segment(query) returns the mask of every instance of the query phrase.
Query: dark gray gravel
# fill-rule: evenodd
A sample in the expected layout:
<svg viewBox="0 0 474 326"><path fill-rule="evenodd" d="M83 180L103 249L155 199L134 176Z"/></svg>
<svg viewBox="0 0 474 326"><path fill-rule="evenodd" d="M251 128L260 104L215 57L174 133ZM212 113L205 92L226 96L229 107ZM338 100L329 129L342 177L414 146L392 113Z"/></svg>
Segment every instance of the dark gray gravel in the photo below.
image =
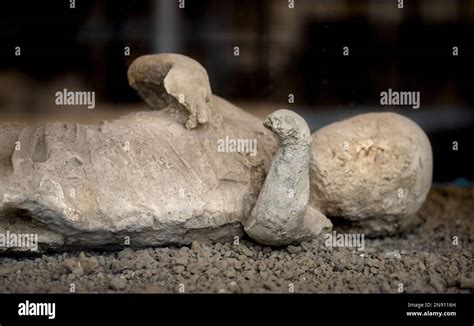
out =
<svg viewBox="0 0 474 326"><path fill-rule="evenodd" d="M396 293L400 290L407 292L441 293L474 292L473 256L474 206L474 188L438 188L431 191L428 201L418 214L425 222L410 232L400 236L381 239L366 239L364 254L345 248L326 248L322 240L277 249L259 246L249 240L243 239L238 246L231 244L206 244L194 243L190 246L178 248L170 247L135 250L127 248L119 252L74 252L25 258L6 257L0 258L0 292L43 292L64 293L73 290L77 293L89 292L144 292L149 293L182 292L244 293L251 292L351 292L374 293L385 292ZM453 236L458 236L458 245L453 245Z"/></svg>

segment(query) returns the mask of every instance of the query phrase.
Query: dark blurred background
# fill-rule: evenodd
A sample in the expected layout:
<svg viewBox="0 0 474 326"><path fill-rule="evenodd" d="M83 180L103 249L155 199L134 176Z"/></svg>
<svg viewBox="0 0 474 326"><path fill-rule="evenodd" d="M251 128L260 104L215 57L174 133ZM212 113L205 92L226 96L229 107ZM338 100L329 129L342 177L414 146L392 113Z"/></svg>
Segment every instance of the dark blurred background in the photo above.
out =
<svg viewBox="0 0 474 326"><path fill-rule="evenodd" d="M474 0L404 0L404 9L398 9L398 0L294 0L294 8L289 8L289 0L184 0L184 8L179 8L180 0L125 1L121 0L75 0L75 8L70 8L71 0L2 2L0 13L0 121L37 121L47 119L68 119L89 122L122 114L126 111L146 109L127 82L126 71L133 59L144 54L164 52L178 52L195 58L207 69L214 93L230 100L244 109L261 117L279 108L293 109L305 118L313 131L331 122L363 112L394 111L414 119L428 134L432 143L435 160L434 181L470 184L474 179L474 165L471 156L474 119ZM72 90L92 90L96 92L97 107L93 110L80 109L68 110L54 106L54 93L65 88ZM380 92L389 89L403 91L421 91L421 108L380 106ZM349 46L350 56L343 56L344 46ZM21 48L21 56L14 56L17 45ZM453 141L459 142L459 150L453 151ZM460 50L458 56L453 56L454 45ZM288 103L289 93L294 95L294 103ZM130 48L130 56L124 54L125 46ZM235 47L239 47L240 56L234 56Z"/></svg>

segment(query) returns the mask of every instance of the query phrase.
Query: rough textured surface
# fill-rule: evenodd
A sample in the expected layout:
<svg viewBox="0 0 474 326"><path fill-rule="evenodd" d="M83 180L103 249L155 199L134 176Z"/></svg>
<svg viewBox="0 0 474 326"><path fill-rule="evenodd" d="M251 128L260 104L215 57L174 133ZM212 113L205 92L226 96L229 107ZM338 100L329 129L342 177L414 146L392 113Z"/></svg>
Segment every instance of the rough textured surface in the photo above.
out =
<svg viewBox="0 0 474 326"><path fill-rule="evenodd" d="M131 64L128 70L128 77L129 83L139 94L142 98L152 109L157 110L164 109L174 102L179 107L184 108L187 112L187 116L185 123L186 128L191 129L195 128L200 124L205 124L210 120L217 119L212 102L212 94L208 77L206 70L196 61L184 55L163 53L164 54L145 55L138 58Z"/></svg>
<svg viewBox="0 0 474 326"><path fill-rule="evenodd" d="M196 62L184 56L148 56L132 64L129 74L130 81L153 108L165 108L160 111L131 114L114 121L91 125L58 122L26 126L4 124L0 126L0 232L39 233L40 249L97 248L116 248L129 239L133 247L154 246L168 244L188 244L195 240L226 241L243 234L242 224L248 216L255 203L277 145L275 136L263 127L260 120L244 112L222 99L211 96L206 71ZM225 139L239 140L254 139L258 145L255 153L240 151L219 151L218 142ZM180 97L181 92L185 94L184 105L173 96ZM22 146L15 150L16 140ZM140 75L145 70L151 73Z"/></svg>
<svg viewBox="0 0 474 326"><path fill-rule="evenodd" d="M290 292L292 283L296 292L343 292L398 293L399 284L403 284L403 292L445 293L474 292L473 254L474 250L474 188L433 188L424 206L417 214L425 223L402 236L389 237L382 239L366 239L364 257L345 248L326 248L323 241L304 242L300 245L277 249L259 246L250 241L241 241L239 247L230 243L209 245L195 242L189 247L176 248L172 247L138 250L125 249L119 252L75 252L26 258L0 257L0 292L50 292L69 293L73 282L77 292L146 292L150 293L177 292L184 286L184 292L238 293L243 292ZM458 236L458 245L453 245L453 236Z"/></svg>
<svg viewBox="0 0 474 326"><path fill-rule="evenodd" d="M97 126L57 123L25 127L18 136L23 149L11 152L11 172L0 176L0 229L18 233L38 231L44 247L76 246L97 247L122 243L125 236L131 236L133 245L140 246L173 243L189 243L194 239L229 239L242 233L240 224L248 215L256 200L271 156L262 144L273 138L250 119L245 125L236 125L233 121L223 122L225 128L204 128L190 132L163 111L135 114ZM217 141L226 137L258 139L257 155L251 156L245 153L217 152Z"/></svg>
<svg viewBox="0 0 474 326"><path fill-rule="evenodd" d="M414 215L422 205L431 186L433 163L430 142L419 126L409 119L394 113L368 113L326 126L313 134L311 169L311 205L319 209L335 223L344 223L347 231L362 233L371 236L393 234L411 224Z"/></svg>
<svg viewBox="0 0 474 326"><path fill-rule="evenodd" d="M309 160L311 145L311 134L306 122L297 114L288 110L278 110L268 116L264 123L265 127L273 131L280 138L280 146L274 157L256 204L249 218L245 224L245 230L247 234L259 243L267 245L286 245L299 242L316 236L324 230L328 231L333 224L322 214L308 206L310 188L309 183Z"/></svg>

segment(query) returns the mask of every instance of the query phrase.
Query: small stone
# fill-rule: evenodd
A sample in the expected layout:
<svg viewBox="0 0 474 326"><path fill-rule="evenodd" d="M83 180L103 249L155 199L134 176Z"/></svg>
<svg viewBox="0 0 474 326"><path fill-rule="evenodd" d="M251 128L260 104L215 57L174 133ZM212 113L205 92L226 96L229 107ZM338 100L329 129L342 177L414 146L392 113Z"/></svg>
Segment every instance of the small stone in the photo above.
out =
<svg viewBox="0 0 474 326"><path fill-rule="evenodd" d="M370 270L368 266L365 267L363 272L365 276L369 276L370 272Z"/></svg>
<svg viewBox="0 0 474 326"><path fill-rule="evenodd" d="M394 250L396 251L386 252L384 255L385 258L393 258L400 259L401 257L399 250Z"/></svg>
<svg viewBox="0 0 474 326"><path fill-rule="evenodd" d="M63 264L71 273L75 275L80 276L84 273L84 269L80 263L81 262L71 259L66 259Z"/></svg>
<svg viewBox="0 0 474 326"><path fill-rule="evenodd" d="M461 277L460 282L460 288L463 289L474 289L474 279L471 278Z"/></svg>
<svg viewBox="0 0 474 326"><path fill-rule="evenodd" d="M236 260L234 263L234 268L239 271L243 270L242 269L242 263L240 261Z"/></svg>
<svg viewBox="0 0 474 326"><path fill-rule="evenodd" d="M256 274L255 271L251 270L250 270L243 272L243 277L248 280L254 280L256 278Z"/></svg>
<svg viewBox="0 0 474 326"><path fill-rule="evenodd" d="M236 276L237 275L236 272L234 268L230 268L226 270L225 275L230 278L232 278Z"/></svg>
<svg viewBox="0 0 474 326"><path fill-rule="evenodd" d="M336 272L343 272L345 269L345 267L341 265L336 265L333 267L333 271Z"/></svg>
<svg viewBox="0 0 474 326"><path fill-rule="evenodd" d="M440 293L444 292L445 286L444 288L443 282L439 277L433 274L431 275L430 276L430 284L435 288L438 293Z"/></svg>
<svg viewBox="0 0 474 326"><path fill-rule="evenodd" d="M180 265L176 265L178 266L173 266L173 271L178 274L182 274L185 270L185 267Z"/></svg>
<svg viewBox="0 0 474 326"><path fill-rule="evenodd" d="M296 254L301 252L301 248L300 246L296 246L290 245L286 247L287 251L291 253Z"/></svg>
<svg viewBox="0 0 474 326"><path fill-rule="evenodd" d="M241 246L240 249L242 254L243 254L248 257L252 257L254 253L248 248L245 246Z"/></svg>
<svg viewBox="0 0 474 326"><path fill-rule="evenodd" d="M151 269L153 264L155 263L155 259L152 257L150 255L145 249L137 254L137 258L136 259L139 263L139 267L147 269Z"/></svg>
<svg viewBox="0 0 474 326"><path fill-rule="evenodd" d="M193 241L191 247L192 250L196 252L198 252L202 250L202 248L199 242L195 241Z"/></svg>
<svg viewBox="0 0 474 326"><path fill-rule="evenodd" d="M119 290L123 290L126 286L126 280L122 278L118 277L114 277L110 282L110 286L112 289Z"/></svg>
<svg viewBox="0 0 474 326"><path fill-rule="evenodd" d="M79 259L79 261L84 270L85 273L87 274L91 274L96 272L98 267L99 267L99 263L96 257L92 256L93 257L85 257L85 255L81 255Z"/></svg>
<svg viewBox="0 0 474 326"><path fill-rule="evenodd" d="M259 271L261 272L266 270L267 268L266 264L264 262L260 262L262 263L259 263L258 268Z"/></svg>
<svg viewBox="0 0 474 326"><path fill-rule="evenodd" d="M132 254L133 254L133 250L132 249L127 247L127 248L124 249L117 254L117 258L122 259L126 258L127 257Z"/></svg>
<svg viewBox="0 0 474 326"><path fill-rule="evenodd" d="M188 257L184 256L179 256L175 258L174 259L173 261L175 265L179 265L186 266L188 262Z"/></svg>

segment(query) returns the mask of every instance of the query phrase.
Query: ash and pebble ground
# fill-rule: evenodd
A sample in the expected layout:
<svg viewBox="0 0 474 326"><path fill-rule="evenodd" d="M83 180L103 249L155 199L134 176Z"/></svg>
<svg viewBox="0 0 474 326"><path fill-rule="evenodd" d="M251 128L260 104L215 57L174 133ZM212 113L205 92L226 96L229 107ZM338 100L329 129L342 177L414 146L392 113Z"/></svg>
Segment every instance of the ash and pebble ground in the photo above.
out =
<svg viewBox="0 0 474 326"><path fill-rule="evenodd" d="M73 252L26 258L0 257L0 292L31 293L69 293L73 289L77 293L139 292L148 293L242 293L269 292L286 293L290 292L321 293L397 293L401 290L410 293L472 293L474 289L473 254L474 244L474 188L443 187L432 189L427 201L419 213L425 222L410 232L399 236L365 240L365 249L363 253L346 248L327 248L322 240L303 243L299 245L276 249L260 246L249 240L242 240L238 246L231 244L201 244L196 242L188 247L169 247L134 250L128 248L118 252ZM457 237L457 245L452 242Z"/></svg>

